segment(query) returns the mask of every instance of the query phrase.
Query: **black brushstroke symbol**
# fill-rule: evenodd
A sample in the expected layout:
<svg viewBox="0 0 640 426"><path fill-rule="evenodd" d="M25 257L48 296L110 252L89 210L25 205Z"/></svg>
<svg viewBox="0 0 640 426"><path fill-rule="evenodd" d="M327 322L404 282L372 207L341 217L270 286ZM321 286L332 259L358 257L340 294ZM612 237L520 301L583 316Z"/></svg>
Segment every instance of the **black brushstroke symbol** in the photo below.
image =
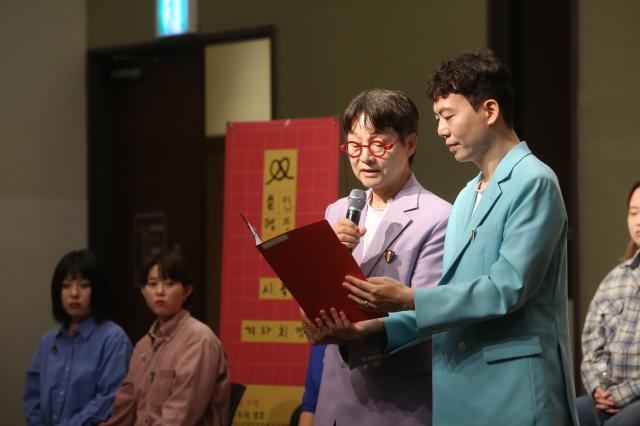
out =
<svg viewBox="0 0 640 426"><path fill-rule="evenodd" d="M273 159L269 167L269 171L271 178L266 184L267 185L274 181L274 180L281 181L285 179L293 179L293 177L287 175L290 167L290 161L288 157L284 157L281 159ZM275 170L273 169L275 165Z"/></svg>

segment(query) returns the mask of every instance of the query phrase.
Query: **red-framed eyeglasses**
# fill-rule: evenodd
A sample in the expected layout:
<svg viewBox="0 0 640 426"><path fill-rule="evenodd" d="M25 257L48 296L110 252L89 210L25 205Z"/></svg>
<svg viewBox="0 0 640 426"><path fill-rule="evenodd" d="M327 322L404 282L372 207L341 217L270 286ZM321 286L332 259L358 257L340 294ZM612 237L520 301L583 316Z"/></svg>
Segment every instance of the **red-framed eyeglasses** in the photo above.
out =
<svg viewBox="0 0 640 426"><path fill-rule="evenodd" d="M396 142L385 144L377 141L367 145L354 142L347 142L340 145L340 150L344 152L352 158L358 158L362 154L362 150L365 148L369 149L370 153L374 156L380 158L384 156L386 152L392 149Z"/></svg>

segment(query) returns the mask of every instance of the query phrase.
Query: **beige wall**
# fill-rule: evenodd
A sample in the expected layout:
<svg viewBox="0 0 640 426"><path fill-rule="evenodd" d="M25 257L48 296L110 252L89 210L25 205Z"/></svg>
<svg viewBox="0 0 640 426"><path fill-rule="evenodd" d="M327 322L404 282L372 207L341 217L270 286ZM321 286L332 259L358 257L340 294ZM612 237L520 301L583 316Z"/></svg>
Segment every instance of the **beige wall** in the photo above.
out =
<svg viewBox="0 0 640 426"><path fill-rule="evenodd" d="M262 38L218 44L213 44L205 48L205 132L207 137L225 137L227 123L231 121L249 121L268 120L272 117L271 68L271 40L267 38Z"/></svg>
<svg viewBox="0 0 640 426"><path fill-rule="evenodd" d="M459 189L475 172L474 167L455 164L442 142L435 137L435 124L430 104L423 98L427 74L444 58L461 50L486 46L486 14L484 1L466 0L447 2L400 0L392 4L387 1L345 1L331 0L319 2L243 0L226 2L200 0L200 32L206 34L269 25L275 27L275 118L295 118L339 115L352 97L365 88L384 87L400 89L410 94L418 105L422 118L420 146L414 169L422 182L436 193L452 201ZM146 42L154 39L153 1L148 0L143 4L126 0L88 0L88 45L94 48ZM341 192L356 184L349 171L342 173Z"/></svg>
<svg viewBox="0 0 640 426"><path fill-rule="evenodd" d="M0 287L3 296L0 300L3 352L0 364L2 383L0 390L0 425L23 425L21 397L24 383L24 373L40 335L52 326L49 290L50 277L56 262L68 249L86 246L87 205L86 201L84 56L86 45L86 16L84 0L67 0L60 2L12 0L2 0L0 7L0 48L3 58L0 68L0 137L2 149L0 160Z"/></svg>
<svg viewBox="0 0 640 426"><path fill-rule="evenodd" d="M597 1L584 0L579 2L579 61L578 112L578 162L580 249L580 291L581 319L585 315L590 301L598 285L607 272L616 265L628 239L626 228L626 198L632 182L640 179L640 139L637 126L640 121L640 61L637 54L640 37L637 20L640 16L640 3L632 0L616 0L605 3Z"/></svg>

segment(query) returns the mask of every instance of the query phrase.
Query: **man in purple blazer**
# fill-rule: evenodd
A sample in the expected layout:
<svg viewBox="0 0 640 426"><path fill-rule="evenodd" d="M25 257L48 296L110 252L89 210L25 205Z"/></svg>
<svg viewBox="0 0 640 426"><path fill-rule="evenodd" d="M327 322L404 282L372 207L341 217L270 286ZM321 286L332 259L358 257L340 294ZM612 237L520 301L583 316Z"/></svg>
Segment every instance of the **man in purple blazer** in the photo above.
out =
<svg viewBox="0 0 640 426"><path fill-rule="evenodd" d="M435 285L441 277L443 246L450 205L422 187L411 172L410 165L416 150L418 113L416 106L404 93L388 90L374 89L361 92L345 110L343 125L348 141L340 147L349 157L354 174L368 190L366 206L357 225L344 217L348 207L346 197L327 207L326 218L343 244L353 250L353 255L365 275L371 277L391 277L413 288ZM324 367L314 425L374 425L378 426L431 425L431 342L427 341L382 360L379 356L380 343L367 337L348 345L329 345L324 358ZM361 366L350 370L348 363Z"/></svg>

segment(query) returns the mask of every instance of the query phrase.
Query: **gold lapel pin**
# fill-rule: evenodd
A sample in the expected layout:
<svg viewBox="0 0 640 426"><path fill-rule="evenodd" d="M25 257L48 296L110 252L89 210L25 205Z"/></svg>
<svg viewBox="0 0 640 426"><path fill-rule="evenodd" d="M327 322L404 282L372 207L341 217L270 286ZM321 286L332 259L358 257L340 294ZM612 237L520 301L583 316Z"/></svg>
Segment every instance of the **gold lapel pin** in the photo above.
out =
<svg viewBox="0 0 640 426"><path fill-rule="evenodd" d="M388 249L384 251L384 258L387 264L391 263L395 255L395 254L392 250Z"/></svg>

